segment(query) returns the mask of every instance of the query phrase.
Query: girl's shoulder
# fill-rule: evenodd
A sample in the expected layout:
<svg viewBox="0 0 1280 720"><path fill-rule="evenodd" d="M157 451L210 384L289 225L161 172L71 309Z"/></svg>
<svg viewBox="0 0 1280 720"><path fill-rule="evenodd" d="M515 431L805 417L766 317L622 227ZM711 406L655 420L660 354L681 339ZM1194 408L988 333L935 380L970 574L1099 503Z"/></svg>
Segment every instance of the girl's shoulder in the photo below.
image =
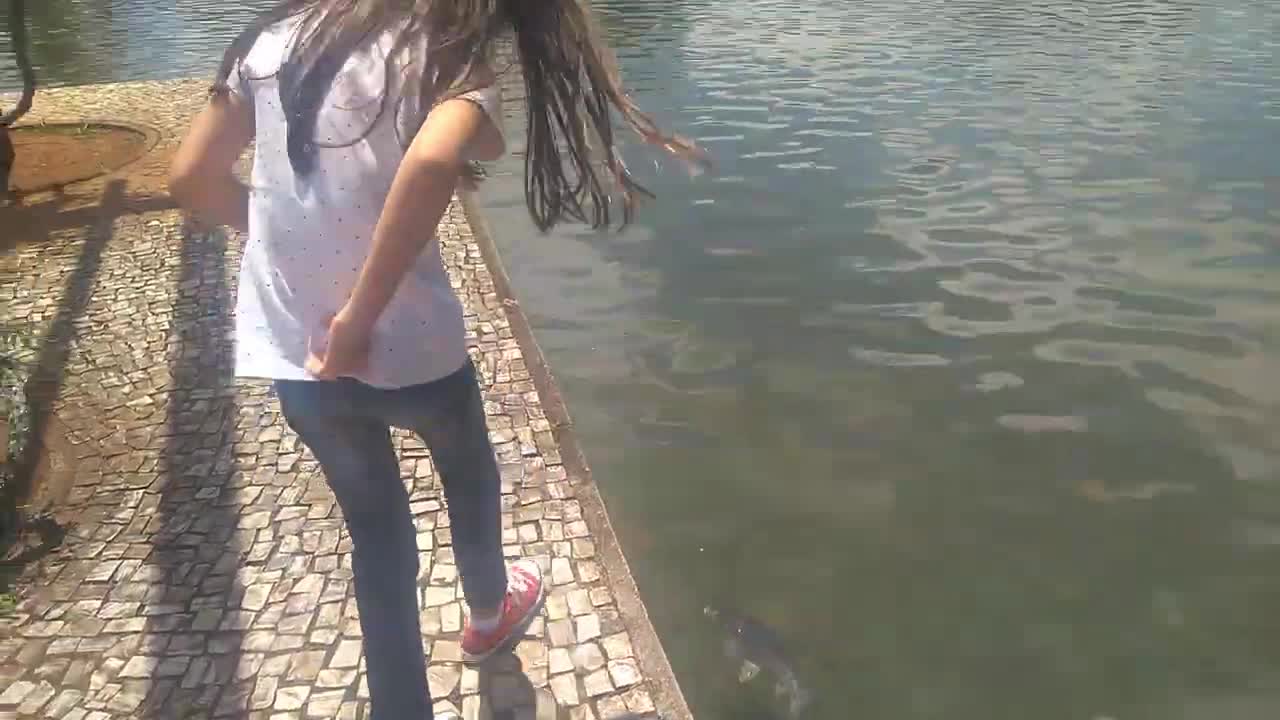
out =
<svg viewBox="0 0 1280 720"><path fill-rule="evenodd" d="M299 17L289 17L263 28L244 58L243 64L255 76L271 75L277 72L294 44L302 28L303 20Z"/></svg>
<svg viewBox="0 0 1280 720"><path fill-rule="evenodd" d="M261 78L274 76L289 59L298 43L315 30L312 24L305 16L292 16L267 26L262 30L241 63L251 76ZM351 74L360 85L376 75L380 82L384 75L387 57L395 45L394 29L388 29L351 50L338 76L348 83L352 82ZM406 43L395 60L400 68L424 66L426 44L424 39L417 42Z"/></svg>

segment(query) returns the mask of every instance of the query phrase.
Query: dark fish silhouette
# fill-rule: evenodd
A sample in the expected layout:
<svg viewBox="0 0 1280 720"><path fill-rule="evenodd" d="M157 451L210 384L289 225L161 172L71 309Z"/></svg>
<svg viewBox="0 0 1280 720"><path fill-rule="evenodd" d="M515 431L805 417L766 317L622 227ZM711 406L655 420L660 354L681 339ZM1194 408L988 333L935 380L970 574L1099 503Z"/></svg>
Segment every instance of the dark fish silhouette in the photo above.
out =
<svg viewBox="0 0 1280 720"><path fill-rule="evenodd" d="M764 669L775 679L775 694L787 701L789 719L799 718L813 700L813 693L801 683L778 634L760 621L743 614L706 607L703 613L718 623L725 634L725 654L732 660L741 664L738 675L739 682L750 682Z"/></svg>

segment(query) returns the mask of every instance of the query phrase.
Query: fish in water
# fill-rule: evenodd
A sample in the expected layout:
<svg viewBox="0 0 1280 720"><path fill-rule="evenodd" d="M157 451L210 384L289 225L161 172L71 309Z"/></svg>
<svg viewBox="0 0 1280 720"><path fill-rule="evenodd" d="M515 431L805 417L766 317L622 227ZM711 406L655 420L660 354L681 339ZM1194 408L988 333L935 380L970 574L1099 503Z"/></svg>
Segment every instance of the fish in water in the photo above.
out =
<svg viewBox="0 0 1280 720"><path fill-rule="evenodd" d="M1157 481L1142 483L1128 489L1113 489L1100 479L1088 478L1078 483L1075 488L1077 493L1084 498L1095 502L1107 504L1125 501L1154 500L1165 496L1190 494L1195 492L1195 487L1186 483L1173 483Z"/></svg>
<svg viewBox="0 0 1280 720"><path fill-rule="evenodd" d="M725 653L731 660L741 663L738 675L739 683L751 682L764 669L775 679L775 694L786 700L789 718L799 718L813 700L812 692L802 685L778 634L760 621L743 614L708 607L703 610L705 615L718 623L725 634Z"/></svg>

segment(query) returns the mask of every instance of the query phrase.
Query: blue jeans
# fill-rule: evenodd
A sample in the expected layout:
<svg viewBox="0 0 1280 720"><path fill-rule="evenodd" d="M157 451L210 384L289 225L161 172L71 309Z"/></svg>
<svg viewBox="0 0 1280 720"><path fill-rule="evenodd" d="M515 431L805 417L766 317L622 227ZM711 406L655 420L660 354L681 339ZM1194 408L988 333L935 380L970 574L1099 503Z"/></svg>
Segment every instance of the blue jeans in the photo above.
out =
<svg viewBox="0 0 1280 720"><path fill-rule="evenodd" d="M501 544L501 483L490 440L475 369L469 364L437 382L387 391L347 379L330 382L278 381L275 385L286 421L315 455L341 508L352 540L355 591L363 637L369 689L376 717L391 720L415 720L432 718L418 612L418 551L409 498L391 440L390 427L401 427L417 433L428 446L444 491L451 527L454 553L468 604L474 608L497 608L505 598L507 579Z"/></svg>

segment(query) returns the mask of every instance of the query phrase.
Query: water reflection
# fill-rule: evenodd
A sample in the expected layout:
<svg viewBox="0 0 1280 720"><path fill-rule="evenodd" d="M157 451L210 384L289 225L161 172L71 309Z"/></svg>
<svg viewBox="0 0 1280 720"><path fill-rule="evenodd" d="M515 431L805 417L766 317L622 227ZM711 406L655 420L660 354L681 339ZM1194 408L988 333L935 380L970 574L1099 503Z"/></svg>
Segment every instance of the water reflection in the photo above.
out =
<svg viewBox="0 0 1280 720"><path fill-rule="evenodd" d="M26 3L31 32L31 51L41 83L46 86L211 75L227 43L260 12L276 4L273 0L249 0L232 4L197 0L169 3L152 0L37 0ZM11 66L8 38L0 33L0 91L20 85L15 69ZM0 3L0 20L6 17L8 3Z"/></svg>

